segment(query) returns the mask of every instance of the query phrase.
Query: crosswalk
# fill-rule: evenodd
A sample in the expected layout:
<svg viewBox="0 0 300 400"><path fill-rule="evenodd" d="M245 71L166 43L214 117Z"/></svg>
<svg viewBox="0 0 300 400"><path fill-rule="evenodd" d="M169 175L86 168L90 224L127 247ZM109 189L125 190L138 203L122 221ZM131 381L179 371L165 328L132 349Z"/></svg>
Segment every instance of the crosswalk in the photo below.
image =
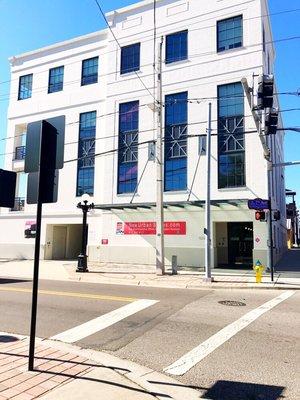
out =
<svg viewBox="0 0 300 400"><path fill-rule="evenodd" d="M158 300L140 299L119 308L80 325L65 331L50 338L54 340L59 340L68 343L73 343L100 331L117 323L124 319L157 303L158 303Z"/></svg>
<svg viewBox="0 0 300 400"><path fill-rule="evenodd" d="M172 361L174 362L162 370L171 375L182 376L202 361L206 357L256 320L269 311L295 294L296 291L288 290L248 312L235 321L226 326L198 345L191 350L182 355L179 359ZM127 318L159 303L159 300L143 299L139 299L98 317L79 325L51 337L51 339L57 340L68 343L74 343L114 325Z"/></svg>

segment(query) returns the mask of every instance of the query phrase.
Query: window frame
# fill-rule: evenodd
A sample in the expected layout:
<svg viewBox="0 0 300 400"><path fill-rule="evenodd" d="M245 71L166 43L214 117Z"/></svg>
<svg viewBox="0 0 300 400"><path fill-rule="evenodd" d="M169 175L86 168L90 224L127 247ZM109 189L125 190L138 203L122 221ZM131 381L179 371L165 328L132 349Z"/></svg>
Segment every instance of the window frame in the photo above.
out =
<svg viewBox="0 0 300 400"><path fill-rule="evenodd" d="M19 77L18 97L18 101L20 100L24 100L28 99L32 97L32 93L33 79L33 73L28 74L24 75L23 75ZM26 78L27 77L31 77L31 80L30 85L31 83L31 87L30 89L26 88L26 90L22 90L21 87L21 82L22 78ZM29 95L25 97L21 96L22 93L26 93L27 92L31 93Z"/></svg>
<svg viewBox="0 0 300 400"><path fill-rule="evenodd" d="M79 114L79 123L78 146L78 154L77 169L76 192L76 197L81 197L84 193L88 193L90 196L94 196L95 183L95 149L96 133L97 123L96 125L97 117L97 111L95 110L84 112ZM81 158L82 144L89 142L90 141L94 141L93 148L93 153L88 157L93 158L93 165L87 166L81 166L80 164L82 161L78 159ZM88 191L83 191L83 193L79 193L79 180L81 171L91 172L93 177L93 181L92 190ZM89 128L93 127L94 135L86 136L82 134L82 129L81 127L83 116L87 114L92 114L92 112L95 116L95 125Z"/></svg>
<svg viewBox="0 0 300 400"><path fill-rule="evenodd" d="M137 190L138 180L138 160L139 126L139 114L140 100L133 100L119 104L118 132L118 148L117 185L117 195L129 195L133 193ZM136 129L123 129L121 124L121 120L122 116L130 111L121 112L121 108L126 106L126 104L129 108L132 104L132 108L137 107L137 114ZM135 178L130 177L131 182L127 183L120 180L121 172L127 166L132 169L136 168L135 174L136 174ZM127 150L132 152L131 156L134 157L130 160L121 160L125 153L122 153L123 148L122 142L124 139L123 135L125 135L126 141ZM129 189L121 189L122 183L124 186L128 185ZM133 140L128 144L127 138L132 138ZM134 119L132 119L131 123L134 123ZM126 157L129 155L127 153ZM132 175L130 172L130 176Z"/></svg>
<svg viewBox="0 0 300 400"><path fill-rule="evenodd" d="M238 14L240 15L237 15L219 20L217 20L216 27L216 34L217 32L216 39L216 45L217 53L223 53L223 52L235 50L243 47L244 39L244 28L243 23L244 19L243 18L243 14ZM240 18L241 22L241 44L238 46L231 47L223 49L220 48L219 43L219 25L220 23L236 19L239 18Z"/></svg>
<svg viewBox="0 0 300 400"><path fill-rule="evenodd" d="M188 29L186 29L166 35L165 54L165 64L167 65L183 61L188 60L188 52L189 54L188 47ZM168 56L168 39L169 41L172 36L178 35L180 34L186 34L186 51L184 55L178 56L175 58L173 54L173 58L171 60Z"/></svg>
<svg viewBox="0 0 300 400"><path fill-rule="evenodd" d="M188 187L188 110L188 91L183 91L181 92L167 94L165 97L165 131L164 154L164 192L169 193L186 191ZM182 115L177 111L175 109L171 110L168 107L168 99L176 97L176 96L185 98L187 100L182 102L186 108L181 111ZM177 176L174 180L174 171L183 170L183 172L177 172ZM170 121L169 123L169 118L172 120L176 114L177 121ZM168 146L168 141L169 135L171 138L173 134L173 139L170 139L170 143ZM174 105L179 104L175 98ZM170 128L173 133L170 135ZM170 114L174 114L171 118ZM184 120L181 121L182 116Z"/></svg>
<svg viewBox="0 0 300 400"><path fill-rule="evenodd" d="M64 66L62 65L63 66L54 67L49 69L48 86L48 94L55 93L61 91L63 91L64 81ZM62 67L62 74L58 74L62 76L62 81L57 83L52 83L52 85L50 81L51 79L51 71L53 71L57 69L61 69ZM53 88L54 87L56 86L54 85L58 85L61 84L61 88L56 90L51 90L51 84Z"/></svg>
<svg viewBox="0 0 300 400"><path fill-rule="evenodd" d="M220 85L217 86L217 112L218 134L218 142L217 146L218 150L218 190L224 190L237 189L246 187L246 159L245 136L245 101L243 97L243 114L239 113L235 113L231 115L223 116L225 115L220 116L220 101L221 97L219 94L222 87L234 85L240 85L242 90L242 86L239 81L229 83ZM239 155L243 155L243 180L242 184L238 185L221 185L221 178L220 169L223 164L221 161L222 156L234 156L235 160L235 166ZM228 139L226 146L228 146L229 142L229 136L232 135L235 141L235 145L242 147L243 145L243 149L236 149L229 151L225 152L221 152L220 145L222 139L221 135L220 122L223 119L228 121L226 122L233 122L233 120L237 121L239 117L242 118L242 132L242 138L234 138L233 132L229 132ZM241 134L238 130L239 128L239 122L235 127L237 134ZM242 174L235 173L235 178L237 181L237 177ZM232 103L225 106L228 107L233 107ZM234 107L238 107L240 106L234 103ZM227 181L229 176L227 173Z"/></svg>
<svg viewBox="0 0 300 400"><path fill-rule="evenodd" d="M99 56L95 56L87 59L82 60L81 73L81 86L86 86L92 84L98 83L99 60ZM84 75L84 68L85 70L84 64L89 61L91 61L92 60L97 60L97 72L92 74L86 75ZM95 75L96 79L90 82L88 81L86 82L84 81L85 79L90 77L94 77Z"/></svg>
<svg viewBox="0 0 300 400"><path fill-rule="evenodd" d="M135 72L140 70L140 65L141 47L141 43L139 42L121 47L120 66L120 75L124 75L130 73ZM124 58L125 57L123 53L127 50L131 48L135 48L136 46L138 49L138 62L136 66L133 66L129 68L125 69L122 66ZM134 58L134 54L131 56L133 60Z"/></svg>

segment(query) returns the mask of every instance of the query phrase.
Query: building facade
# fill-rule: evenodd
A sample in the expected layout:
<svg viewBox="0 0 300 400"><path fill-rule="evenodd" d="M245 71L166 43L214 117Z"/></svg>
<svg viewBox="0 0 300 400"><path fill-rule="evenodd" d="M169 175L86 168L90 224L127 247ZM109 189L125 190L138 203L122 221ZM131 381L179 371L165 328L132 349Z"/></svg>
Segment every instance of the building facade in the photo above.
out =
<svg viewBox="0 0 300 400"><path fill-rule="evenodd" d="M5 168L18 171L18 184L15 209L1 211L0 247L3 258L32 258L34 245L35 206L26 204L26 177L24 163L27 123L60 115L66 116L65 145L65 166L60 172L58 203L43 206L42 255L45 259L73 259L80 253L82 214L76 207L81 195L88 193L96 206L89 216L88 246L89 260L108 263L155 264L156 159L155 155L158 48L162 40L162 66L164 182L165 254L167 266L173 255L177 255L179 266L204 267L204 201L206 194L206 132L208 121L208 103L212 102L212 254L214 267L232 268L249 267L258 259L266 265L268 223L255 220L255 213L247 208L248 199L268 197L267 165L251 112L242 88L241 79L246 77L250 85L256 88L259 74L273 74L274 52L267 0L213 0L209 2L194 0L157 0L155 9L152 0L146 0L106 14L110 28L11 58L11 89L9 109ZM273 208L281 211L281 220L273 223L274 256L276 261L286 249L286 226L284 170L277 167L273 171L270 187ZM284 131L269 137L273 163L283 162Z"/></svg>

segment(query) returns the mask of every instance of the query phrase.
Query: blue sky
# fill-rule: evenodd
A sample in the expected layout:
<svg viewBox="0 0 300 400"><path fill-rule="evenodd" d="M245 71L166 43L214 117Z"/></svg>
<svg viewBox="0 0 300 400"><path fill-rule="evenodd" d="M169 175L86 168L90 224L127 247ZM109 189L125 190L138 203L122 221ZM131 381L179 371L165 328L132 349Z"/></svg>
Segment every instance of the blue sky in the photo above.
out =
<svg viewBox="0 0 300 400"><path fill-rule="evenodd" d="M33 0L0 0L0 83L10 79L8 57L80 35L92 32L104 27L104 22L96 7L94 0L45 0L41 1ZM277 55L275 71L279 92L294 91L300 88L300 75L299 71L300 59L300 40L287 41L289 42L276 43L276 51ZM274 39L278 39L300 35L299 23L300 17L300 11L272 16L272 23ZM285 157L287 161L300 159L300 133L287 133L285 145ZM0 139L6 136L6 115L8 103L9 83L0 85ZM300 203L300 166L286 167L286 186L298 192L298 203ZM284 2L280 0L269 0L270 9L271 13L300 8L299 0L291 0ZM105 12L107 11L135 3L135 0L99 0ZM281 96L281 109L300 108L300 97L286 96ZM283 114L284 126L300 126L300 111ZM0 141L0 154L4 153L4 140ZM3 164L3 157L0 156L0 168Z"/></svg>

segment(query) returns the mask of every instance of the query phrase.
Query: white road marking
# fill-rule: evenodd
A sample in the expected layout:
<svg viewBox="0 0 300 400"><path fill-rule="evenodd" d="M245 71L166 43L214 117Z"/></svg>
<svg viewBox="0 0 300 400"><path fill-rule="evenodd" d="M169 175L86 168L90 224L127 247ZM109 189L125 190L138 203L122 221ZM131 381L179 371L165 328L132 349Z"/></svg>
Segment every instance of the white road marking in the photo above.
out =
<svg viewBox="0 0 300 400"><path fill-rule="evenodd" d="M156 300L140 299L110 312L87 322L56 335L49 339L59 340L68 343L73 343L84 338L100 331L132 315L157 303L158 301Z"/></svg>
<svg viewBox="0 0 300 400"><path fill-rule="evenodd" d="M164 372L174 375L180 376L184 374L220 346L265 313L273 308L293 295L296 291L285 291L285 292L273 299L265 303L259 307L249 312L239 319L225 327L198 346L164 369Z"/></svg>

